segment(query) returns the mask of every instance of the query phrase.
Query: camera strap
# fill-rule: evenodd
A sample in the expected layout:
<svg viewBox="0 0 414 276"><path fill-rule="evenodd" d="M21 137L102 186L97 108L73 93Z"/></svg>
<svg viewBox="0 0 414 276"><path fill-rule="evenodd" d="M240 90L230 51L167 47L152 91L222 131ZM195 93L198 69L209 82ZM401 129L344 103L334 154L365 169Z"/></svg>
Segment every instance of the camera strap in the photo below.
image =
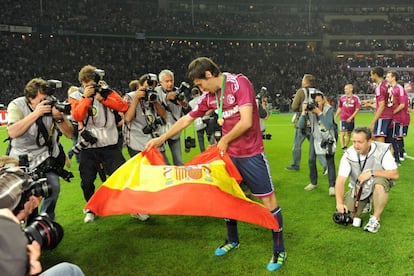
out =
<svg viewBox="0 0 414 276"><path fill-rule="evenodd" d="M356 185L359 184L360 184L360 189L359 187L358 191L357 189L355 189L354 194L355 197L356 195L356 199L354 203L354 208L352 213L354 218L355 216L356 218L357 211L359 206L360 200L362 194L363 188L363 184L361 184L357 181Z"/></svg>
<svg viewBox="0 0 414 276"><path fill-rule="evenodd" d="M50 127L49 132L43 122L43 116L42 116L38 118L37 118L36 122L35 122L38 128L38 130L36 138L36 145L40 147L47 146L49 151L49 154L52 154L53 150L52 139L53 132L55 128L55 123L52 123ZM26 102L27 106L32 113L34 111L28 102ZM41 135L44 139L44 143L42 144L41 145L40 139Z"/></svg>
<svg viewBox="0 0 414 276"><path fill-rule="evenodd" d="M363 189L363 183L361 183L357 180L355 184L354 195L354 196L356 199L354 203L353 217L355 217L356 216L360 201ZM362 173L363 172L367 162L368 158L368 153L363 163L361 165L361 161L359 153L358 155L358 161L360 169L360 173ZM357 187L358 184L360 186L358 190L356 187ZM368 152L369 154L369 151Z"/></svg>
<svg viewBox="0 0 414 276"><path fill-rule="evenodd" d="M145 105L145 102L142 100L140 100L139 103L141 107L141 109L143 113L147 126L151 126L152 124L155 120L156 119L153 111L149 105L148 109Z"/></svg>
<svg viewBox="0 0 414 276"><path fill-rule="evenodd" d="M92 101L92 103L87 113L87 117L84 123L84 127L86 127L90 117L93 116L93 111L92 111L94 100L95 102L95 98L93 96ZM103 109L105 117L105 123L103 127L106 127L108 116L107 111L108 107L102 104L100 105L102 105L104 109ZM92 122L95 126L95 123L93 117L92 118ZM114 115L115 117L115 114Z"/></svg>

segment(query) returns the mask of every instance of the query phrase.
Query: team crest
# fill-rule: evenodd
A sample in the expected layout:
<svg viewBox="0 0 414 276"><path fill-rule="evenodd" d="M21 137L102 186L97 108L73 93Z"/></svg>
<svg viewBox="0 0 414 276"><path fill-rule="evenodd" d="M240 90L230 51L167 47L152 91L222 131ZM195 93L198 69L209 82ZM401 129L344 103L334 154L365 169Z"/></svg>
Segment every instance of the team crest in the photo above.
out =
<svg viewBox="0 0 414 276"><path fill-rule="evenodd" d="M226 102L231 105L234 104L235 100L235 98L233 94L229 94L228 96L227 94Z"/></svg>

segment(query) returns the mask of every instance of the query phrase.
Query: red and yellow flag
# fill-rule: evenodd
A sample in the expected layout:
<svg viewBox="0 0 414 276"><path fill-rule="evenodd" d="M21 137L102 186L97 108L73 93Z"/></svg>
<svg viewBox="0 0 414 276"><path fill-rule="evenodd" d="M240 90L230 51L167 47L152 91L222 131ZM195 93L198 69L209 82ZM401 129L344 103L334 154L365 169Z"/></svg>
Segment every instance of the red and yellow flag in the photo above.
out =
<svg viewBox="0 0 414 276"><path fill-rule="evenodd" d="M262 205L247 198L239 186L241 176L228 155L220 157L217 147L211 147L206 151L202 153L183 166L171 166L165 165L162 155L158 150L154 149L139 154L130 159L107 179L88 202L85 208L101 216L138 213L151 214L208 216L234 219L260 225L272 229L278 229L278 224L270 212Z"/></svg>

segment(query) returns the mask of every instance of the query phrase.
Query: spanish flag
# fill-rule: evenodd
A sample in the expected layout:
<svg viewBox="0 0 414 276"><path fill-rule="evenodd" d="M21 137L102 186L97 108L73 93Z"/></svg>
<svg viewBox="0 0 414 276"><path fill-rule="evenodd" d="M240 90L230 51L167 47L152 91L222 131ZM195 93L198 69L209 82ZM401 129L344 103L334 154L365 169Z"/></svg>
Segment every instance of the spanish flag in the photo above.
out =
<svg viewBox="0 0 414 276"><path fill-rule="evenodd" d="M208 216L233 219L250 223L257 224L270 229L278 229L278 224L270 212L262 205L247 198L239 186L241 176L228 155L220 156L217 147L213 146L193 159L183 166L166 166L160 152L156 149L143 152L130 159L107 179L88 202L85 208L90 210L100 216L139 213L150 214Z"/></svg>

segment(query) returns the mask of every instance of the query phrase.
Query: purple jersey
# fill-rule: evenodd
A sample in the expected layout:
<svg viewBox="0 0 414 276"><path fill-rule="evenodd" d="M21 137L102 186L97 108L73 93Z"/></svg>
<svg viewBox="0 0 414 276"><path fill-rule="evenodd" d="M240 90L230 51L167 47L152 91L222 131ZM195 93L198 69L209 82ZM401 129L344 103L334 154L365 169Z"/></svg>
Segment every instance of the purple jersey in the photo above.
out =
<svg viewBox="0 0 414 276"><path fill-rule="evenodd" d="M226 73L226 79L223 104L223 113L224 123L222 127L222 136L226 135L240 120L240 113L239 108L243 106L252 106L253 110L253 123L252 127L236 139L229 143L227 151L230 156L237 157L246 157L255 155L263 152L264 150L262 136L260 129L259 117L257 105L255 99L255 93L251 82L242 74L235 75ZM222 91L220 90L215 93L206 93L202 95L200 100L197 105L189 114L193 118L203 117L208 110L217 110L216 94L219 101L220 101Z"/></svg>
<svg viewBox="0 0 414 276"><path fill-rule="evenodd" d="M341 108L340 119L341 121L345 121L350 117L358 108L359 110L361 105L359 97L355 95L350 96L352 97L345 96L347 95L342 95L339 100L338 107ZM354 118L353 117L352 122L354 122Z"/></svg>
<svg viewBox="0 0 414 276"><path fill-rule="evenodd" d="M409 125L409 119L408 106L409 104L408 95L406 91L401 85L398 84L393 87L394 99L395 99L394 108L395 109L401 104L405 105L403 109L394 115L393 119L395 122L399 122L401 126L405 126Z"/></svg>
<svg viewBox="0 0 414 276"><path fill-rule="evenodd" d="M385 103L383 112L382 113L379 118L382 119L392 119L393 117L393 91L392 87L388 85L388 83L384 80L382 80L380 84L375 88L376 102L376 110L378 109L379 103L379 102L383 102Z"/></svg>

